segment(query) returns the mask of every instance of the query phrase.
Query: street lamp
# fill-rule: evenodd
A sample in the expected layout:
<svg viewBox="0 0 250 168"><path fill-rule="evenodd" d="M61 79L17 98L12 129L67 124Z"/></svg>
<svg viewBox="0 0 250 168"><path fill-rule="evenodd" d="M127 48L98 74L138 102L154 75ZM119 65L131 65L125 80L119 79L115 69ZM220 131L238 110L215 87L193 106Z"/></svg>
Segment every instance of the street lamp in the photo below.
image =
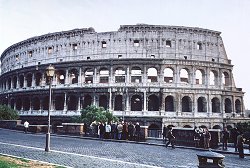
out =
<svg viewBox="0 0 250 168"><path fill-rule="evenodd" d="M54 66L50 65L46 68L46 76L48 77L49 83L49 101L48 116L48 126L46 136L46 144L45 151L48 152L50 151L50 115L51 107L52 93L51 89L52 79L54 75L55 71L55 70Z"/></svg>

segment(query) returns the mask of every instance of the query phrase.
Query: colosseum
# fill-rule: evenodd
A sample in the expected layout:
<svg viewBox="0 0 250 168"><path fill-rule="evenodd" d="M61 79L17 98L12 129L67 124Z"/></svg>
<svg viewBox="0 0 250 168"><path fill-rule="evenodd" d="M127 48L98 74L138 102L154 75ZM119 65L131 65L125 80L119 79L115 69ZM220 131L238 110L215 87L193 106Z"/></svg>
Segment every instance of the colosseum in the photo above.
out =
<svg viewBox="0 0 250 168"><path fill-rule="evenodd" d="M8 47L1 55L0 98L0 104L6 104L18 111L22 119L29 120L31 124L46 123L49 105L49 91L48 78L45 74L46 68L51 64L55 67L56 71L52 81L52 94L51 119L53 124L58 124L69 121L71 116L80 115L80 110L90 105L101 106L110 111L121 119L128 121L138 121L144 125L153 128L161 128L163 124L184 127L205 126L211 128L221 128L226 124L233 126L234 122L244 119L245 112L242 89L235 86L233 75L233 66L227 56L220 32L201 28L192 27L138 24L136 25L121 25L118 31L103 32L99 33L92 28L87 28L51 33L30 38Z"/></svg>

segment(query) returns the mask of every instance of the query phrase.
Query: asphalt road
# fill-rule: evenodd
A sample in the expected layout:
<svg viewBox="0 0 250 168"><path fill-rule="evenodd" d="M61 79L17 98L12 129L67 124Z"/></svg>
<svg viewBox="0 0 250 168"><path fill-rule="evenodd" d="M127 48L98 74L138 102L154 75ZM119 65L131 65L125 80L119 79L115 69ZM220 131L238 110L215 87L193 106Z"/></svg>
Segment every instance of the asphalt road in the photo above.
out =
<svg viewBox="0 0 250 168"><path fill-rule="evenodd" d="M173 149L155 145L149 145L134 143L118 142L84 139L67 137L51 136L51 152L44 152L45 144L45 134L25 134L21 132L3 129L0 129L0 153L31 159L63 165L69 167L105 168L124 167L128 168L133 167L155 167L178 168L191 168L198 167L197 153L202 152L197 150L178 148ZM250 157L248 156L244 159L239 159L238 155L228 154L222 154L225 156L224 163L226 168L246 168L250 167Z"/></svg>

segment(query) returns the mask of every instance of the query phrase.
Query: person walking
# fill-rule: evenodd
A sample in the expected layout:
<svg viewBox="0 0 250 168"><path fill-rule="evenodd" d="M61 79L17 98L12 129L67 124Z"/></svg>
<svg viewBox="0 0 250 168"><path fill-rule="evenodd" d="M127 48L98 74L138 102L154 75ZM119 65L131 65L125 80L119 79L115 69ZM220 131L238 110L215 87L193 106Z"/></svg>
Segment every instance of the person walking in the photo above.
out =
<svg viewBox="0 0 250 168"><path fill-rule="evenodd" d="M118 136L118 140L121 140L122 139L122 135L123 125L121 123L120 121L117 127Z"/></svg>
<svg viewBox="0 0 250 168"><path fill-rule="evenodd" d="M239 132L237 128L233 128L231 132L231 137L233 141L235 150L236 153L238 151L237 144L237 138L239 134Z"/></svg>
<svg viewBox="0 0 250 168"><path fill-rule="evenodd" d="M102 139L104 138L105 128L105 127L102 122L101 124L100 122L99 127L99 138Z"/></svg>
<svg viewBox="0 0 250 168"><path fill-rule="evenodd" d="M243 149L244 142L243 133L241 132L237 137L237 145L239 153L239 157L242 158L244 158L244 147Z"/></svg>
<svg viewBox="0 0 250 168"><path fill-rule="evenodd" d="M140 133L141 129L138 121L135 126L135 136L137 141L141 140L140 139L140 135L142 135Z"/></svg>
<svg viewBox="0 0 250 168"><path fill-rule="evenodd" d="M166 125L164 125L162 134L163 136L163 141L165 144L166 140L167 133L167 129Z"/></svg>
<svg viewBox="0 0 250 168"><path fill-rule="evenodd" d="M134 136L134 129L135 129L133 124L131 123L133 122L129 122L128 128L128 132L129 138L128 138L130 141L133 140Z"/></svg>
<svg viewBox="0 0 250 168"><path fill-rule="evenodd" d="M24 131L26 134L29 128L29 123L30 122L26 121L24 123Z"/></svg>
<svg viewBox="0 0 250 168"><path fill-rule="evenodd" d="M174 142L175 140L175 136L174 136L172 131L173 129L174 128L170 127L168 133L167 134L168 142L166 144L166 149L170 143L172 147L174 150L175 146Z"/></svg>
<svg viewBox="0 0 250 168"><path fill-rule="evenodd" d="M207 128L205 128L204 137L204 148L207 149L210 147L211 134L210 133Z"/></svg>
<svg viewBox="0 0 250 168"><path fill-rule="evenodd" d="M223 150L227 150L228 149L227 146L229 138L229 130L228 132L227 128L223 128L225 129L222 131L222 138Z"/></svg>
<svg viewBox="0 0 250 168"><path fill-rule="evenodd" d="M105 124L105 137L106 139L110 139L111 131L111 126L107 121Z"/></svg>

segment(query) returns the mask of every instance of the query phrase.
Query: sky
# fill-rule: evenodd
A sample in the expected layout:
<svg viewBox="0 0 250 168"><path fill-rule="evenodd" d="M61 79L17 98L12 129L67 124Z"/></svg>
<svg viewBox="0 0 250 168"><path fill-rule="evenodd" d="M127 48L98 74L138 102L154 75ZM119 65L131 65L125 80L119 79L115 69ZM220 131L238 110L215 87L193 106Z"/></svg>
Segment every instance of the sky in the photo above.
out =
<svg viewBox="0 0 250 168"><path fill-rule="evenodd" d="M244 100L246 110L250 108L250 76L247 75L250 58L249 50L250 46L250 0L0 0L0 54L9 46L29 38L49 33L70 30L77 28L86 28L93 27L96 32L100 32L117 31L121 25L131 25L141 23L147 24L198 27L222 32L222 37L228 58L232 60L234 80L237 88L242 88L245 93Z"/></svg>

